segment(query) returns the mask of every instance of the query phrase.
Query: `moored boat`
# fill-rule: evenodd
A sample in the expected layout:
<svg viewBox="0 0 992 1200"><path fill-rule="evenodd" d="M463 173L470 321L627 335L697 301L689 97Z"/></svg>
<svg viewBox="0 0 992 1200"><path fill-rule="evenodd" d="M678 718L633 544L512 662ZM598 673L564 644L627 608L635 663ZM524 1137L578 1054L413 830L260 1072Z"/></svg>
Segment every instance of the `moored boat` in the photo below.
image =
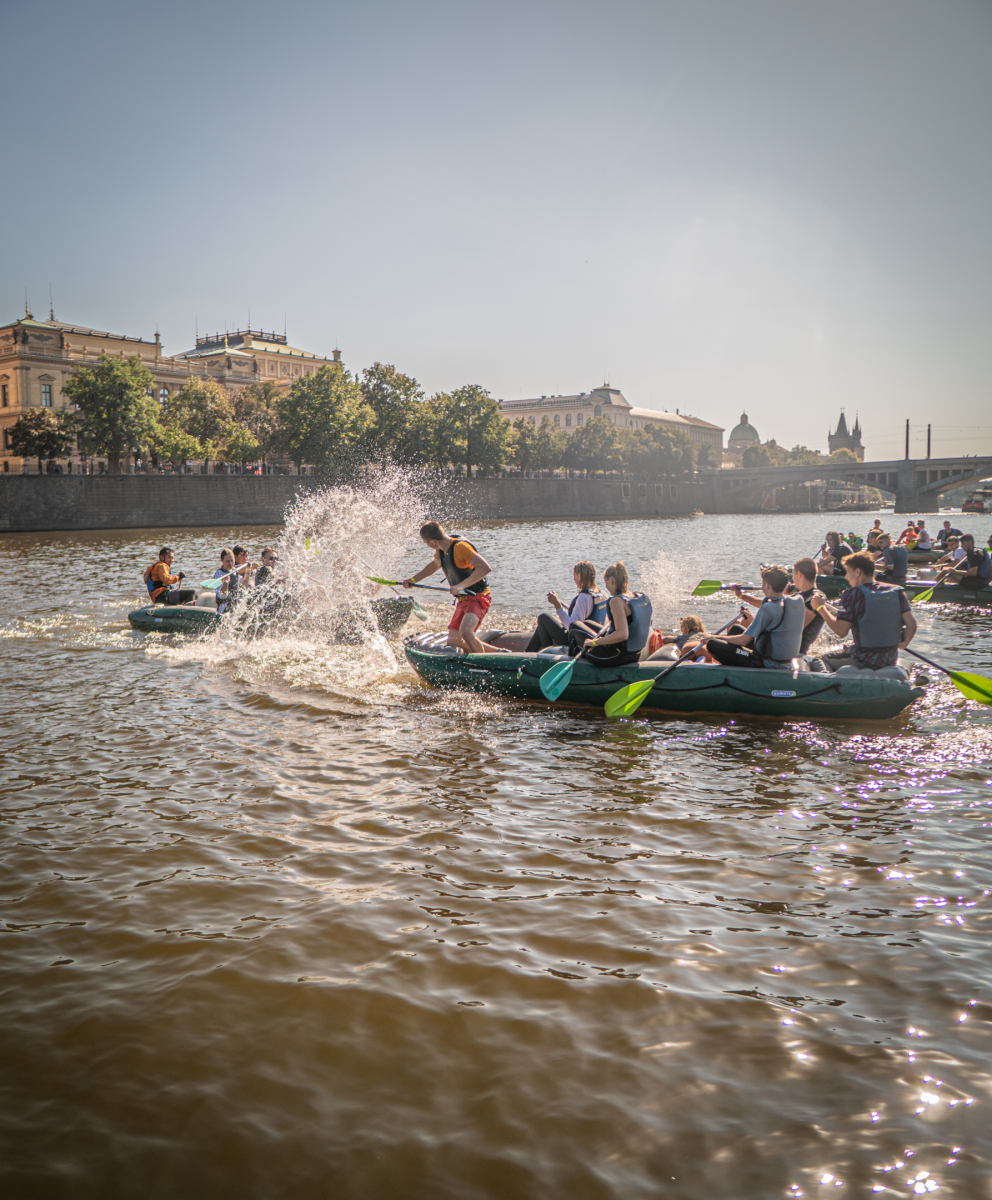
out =
<svg viewBox="0 0 992 1200"><path fill-rule="evenodd" d="M963 588L956 584L935 584L932 580L907 581L904 587L910 598L923 591L933 588L932 603L951 603L987 607L992 606L992 587L977 589ZM818 589L829 599L838 598L849 586L844 576L818 575L816 581Z"/></svg>
<svg viewBox="0 0 992 1200"><path fill-rule="evenodd" d="M783 718L883 720L893 718L924 694L922 689L911 686L899 672L842 672L837 674L685 664L661 678L638 711L769 716ZM408 661L423 681L439 688L477 691L548 704L540 690L540 676L564 658L559 654L493 654L465 655L446 645L445 633L426 633L408 637L403 644ZM656 677L673 664L662 661L638 663L618 668L600 668L578 660L560 703L602 707L612 694L628 684Z"/></svg>
<svg viewBox="0 0 992 1200"><path fill-rule="evenodd" d="M146 632L176 633L202 635L213 631L232 616L238 617L238 610L231 614L218 614L215 609L188 605L148 605L129 613L128 620L132 628ZM371 607L380 631L387 637L396 636L409 618L413 608L413 599L403 596L394 596L371 601ZM346 635L340 634L337 640L347 640Z"/></svg>

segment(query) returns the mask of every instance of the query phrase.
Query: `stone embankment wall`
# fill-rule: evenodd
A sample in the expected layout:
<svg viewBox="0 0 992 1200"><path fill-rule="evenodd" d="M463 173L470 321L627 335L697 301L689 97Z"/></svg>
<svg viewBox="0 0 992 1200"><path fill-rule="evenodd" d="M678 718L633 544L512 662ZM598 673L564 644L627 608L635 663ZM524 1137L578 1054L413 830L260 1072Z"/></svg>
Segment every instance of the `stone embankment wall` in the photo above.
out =
<svg viewBox="0 0 992 1200"><path fill-rule="evenodd" d="M0 532L230 526L281 524L286 506L299 492L318 486L311 478L294 476L180 476L158 475L88 476L0 475ZM551 519L676 515L706 508L707 486L694 483L545 479L512 479L453 480L439 491L438 520Z"/></svg>

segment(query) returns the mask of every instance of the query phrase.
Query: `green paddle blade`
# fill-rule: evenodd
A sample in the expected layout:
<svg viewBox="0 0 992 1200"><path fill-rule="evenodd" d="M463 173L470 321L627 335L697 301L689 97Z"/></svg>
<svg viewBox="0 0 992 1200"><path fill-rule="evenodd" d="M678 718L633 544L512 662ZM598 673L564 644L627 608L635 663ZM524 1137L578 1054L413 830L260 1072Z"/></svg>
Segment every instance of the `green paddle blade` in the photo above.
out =
<svg viewBox="0 0 992 1200"><path fill-rule="evenodd" d="M541 675L539 684L542 694L550 701L556 700L566 689L570 683L575 663L574 658L565 662L557 664Z"/></svg>
<svg viewBox="0 0 992 1200"><path fill-rule="evenodd" d="M992 679L974 673L948 672L950 678L966 698L988 705L992 705Z"/></svg>
<svg viewBox="0 0 992 1200"><path fill-rule="evenodd" d="M630 717L646 698L653 688L656 680L652 678L627 685L616 692L608 699L604 707L606 715L610 717Z"/></svg>
<svg viewBox="0 0 992 1200"><path fill-rule="evenodd" d="M723 585L721 581L713 580L701 580L691 594L692 597L701 596L708 596L713 594L721 589Z"/></svg>
<svg viewBox="0 0 992 1200"><path fill-rule="evenodd" d="M932 598L935 588L931 587L919 593L918 593L912 597L910 603L915 604L926 602Z"/></svg>
<svg viewBox="0 0 992 1200"><path fill-rule="evenodd" d="M380 585L395 587L399 585L401 581L388 579L377 577L366 576L367 579Z"/></svg>

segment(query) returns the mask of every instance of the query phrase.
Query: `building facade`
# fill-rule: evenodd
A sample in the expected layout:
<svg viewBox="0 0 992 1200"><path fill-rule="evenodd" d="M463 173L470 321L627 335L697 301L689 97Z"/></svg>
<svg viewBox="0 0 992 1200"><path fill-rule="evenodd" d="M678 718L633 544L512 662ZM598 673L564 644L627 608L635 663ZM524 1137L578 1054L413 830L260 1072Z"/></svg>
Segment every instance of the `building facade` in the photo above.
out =
<svg viewBox="0 0 992 1200"><path fill-rule="evenodd" d="M249 383L270 380L286 391L298 376L315 373L323 364L341 364L340 350L327 358L290 346L286 335L248 329L231 334L197 337L194 349L171 357L164 356L158 333L153 340L98 330L58 321L51 312L48 321L37 321L26 308L24 317L0 328L0 473L21 472L27 464L10 450L10 429L23 413L36 406L64 409L68 402L61 389L76 369L95 366L102 354L137 356L154 376L153 394L162 403L192 375L212 378L231 392ZM79 455L61 462L62 469L79 469Z"/></svg>
<svg viewBox="0 0 992 1200"><path fill-rule="evenodd" d="M740 422L733 429L728 440L727 457L732 461L736 461L741 458L745 449L753 445L760 445L760 437L757 431L749 422L747 412L741 414Z"/></svg>
<svg viewBox="0 0 992 1200"><path fill-rule="evenodd" d="M537 426L546 423L556 425L569 435L593 418L603 416L619 428L634 429L654 426L685 433L697 446L707 445L713 448L715 461L719 461L722 450L722 428L695 417L632 406L618 389L606 386L581 394L549 396L512 401L502 400L498 401L503 416L512 422L522 418Z"/></svg>

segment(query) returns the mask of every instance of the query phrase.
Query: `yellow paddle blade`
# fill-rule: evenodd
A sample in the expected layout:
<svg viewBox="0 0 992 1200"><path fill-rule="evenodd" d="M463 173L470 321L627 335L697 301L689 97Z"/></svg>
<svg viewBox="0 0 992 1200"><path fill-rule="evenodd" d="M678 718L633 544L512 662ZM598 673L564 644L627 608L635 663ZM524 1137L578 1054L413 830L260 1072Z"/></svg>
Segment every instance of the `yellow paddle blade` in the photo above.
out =
<svg viewBox="0 0 992 1200"><path fill-rule="evenodd" d="M985 704L992 705L992 679L973 673L949 672L950 678L966 698Z"/></svg>
<svg viewBox="0 0 992 1200"><path fill-rule="evenodd" d="M708 596L713 594L721 589L723 585L721 581L711 580L702 580L697 585L690 596Z"/></svg>
<svg viewBox="0 0 992 1200"><path fill-rule="evenodd" d="M388 586L392 586L394 587L399 585L400 581L376 577L366 576L367 579L380 585Z"/></svg>
<svg viewBox="0 0 992 1200"><path fill-rule="evenodd" d="M620 689L609 698L604 707L605 712L608 717L627 717L632 715L649 694L654 686L655 678L636 682Z"/></svg>
<svg viewBox="0 0 992 1200"><path fill-rule="evenodd" d="M915 604L926 602L932 598L935 588L931 587L919 593L912 597L910 603Z"/></svg>

